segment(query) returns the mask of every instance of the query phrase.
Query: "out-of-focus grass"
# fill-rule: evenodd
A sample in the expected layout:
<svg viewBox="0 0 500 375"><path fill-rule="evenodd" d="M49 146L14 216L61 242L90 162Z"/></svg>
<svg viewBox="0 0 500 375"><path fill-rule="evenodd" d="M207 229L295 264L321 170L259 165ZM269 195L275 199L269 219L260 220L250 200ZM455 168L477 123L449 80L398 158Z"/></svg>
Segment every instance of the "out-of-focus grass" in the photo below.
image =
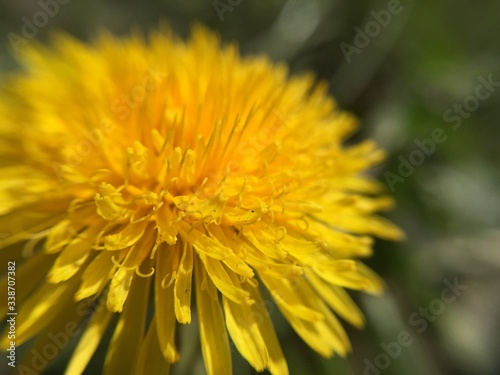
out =
<svg viewBox="0 0 500 375"><path fill-rule="evenodd" d="M409 236L407 242L396 244L377 241L375 256L368 263L387 280L386 293L381 299L353 293L367 314L367 325L363 332L348 328L355 351L346 359L321 359L300 340L277 311L273 316L292 374L463 374L486 375L500 373L500 362L496 351L500 346L500 299L497 288L500 281L499 224L500 214L499 185L500 93L495 90L461 121L461 126L455 130L443 117L447 110L474 94L481 75L500 82L500 34L497 29L500 10L495 0L477 2L444 0L440 2L401 0L402 9L358 54L351 54L349 64L340 47L342 42L353 44L356 26L362 29L374 18L371 12L387 9L387 1L342 2L337 0L243 1L220 19L211 1L160 1L74 0L63 6L33 38L44 42L50 30L56 27L87 40L101 27L125 35L133 25L146 30L158 25L160 20L167 20L175 31L185 36L194 22L200 22L219 32L225 41L237 41L243 54L261 53L290 64L292 73L309 70L331 84L331 92L343 107L355 112L361 119L360 137L372 136L389 151L387 163L376 171L382 180L388 171L396 174L402 158L406 160L417 148L415 141L429 138L436 127L443 129L447 137L410 175L394 185L398 208L388 216L403 227ZM15 64L7 52L10 47L7 35L12 32L20 35L24 17L31 18L39 9L38 2L25 0L4 0L0 5L0 34L4 47L0 51L0 70L14 69ZM184 356L174 374L200 374L204 372L195 325L181 329L180 339ZM439 306L446 280L452 282L456 278L467 287L453 302L443 303L444 310L422 319L422 309ZM383 359L384 347L398 339L402 332L407 332L412 342L386 363ZM234 355L235 373L243 375L255 373L235 351ZM104 346L86 372L98 375L104 351ZM48 373L61 374L65 357ZM370 370L368 363L380 366Z"/></svg>

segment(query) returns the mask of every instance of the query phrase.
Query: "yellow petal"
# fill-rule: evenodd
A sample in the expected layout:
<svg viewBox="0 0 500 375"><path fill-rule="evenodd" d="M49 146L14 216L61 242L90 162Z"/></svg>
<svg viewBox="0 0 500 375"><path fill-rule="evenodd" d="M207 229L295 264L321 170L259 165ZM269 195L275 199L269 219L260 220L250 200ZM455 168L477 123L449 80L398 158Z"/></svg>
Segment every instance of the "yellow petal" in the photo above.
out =
<svg viewBox="0 0 500 375"><path fill-rule="evenodd" d="M372 255L372 250L373 238L366 236L359 236L341 232L336 229L312 219L308 219L305 221L307 228L307 232L302 233L316 241L326 250L340 258L345 258L362 256L364 257Z"/></svg>
<svg viewBox="0 0 500 375"><path fill-rule="evenodd" d="M252 304L254 301L250 299L248 292L241 288L241 283L236 278L233 272L226 270L224 265L219 260L213 259L202 254L198 254L203 263L210 278L217 287L220 292L228 298L238 303Z"/></svg>
<svg viewBox="0 0 500 375"><path fill-rule="evenodd" d="M345 274L350 275L355 273L357 269L357 265L356 261L349 259L341 259L337 260L328 258L328 257L319 256L314 259L309 259L306 264L310 266L317 274L322 276L326 280L335 279L338 275Z"/></svg>
<svg viewBox="0 0 500 375"><path fill-rule="evenodd" d="M178 322L184 324L191 322L191 311L190 307L191 303L191 289L193 265L193 250L191 244L184 243L182 256L178 267L174 290L175 298L175 312Z"/></svg>
<svg viewBox="0 0 500 375"><path fill-rule="evenodd" d="M296 265L287 263L286 260L275 260L266 256L258 250L242 236L238 236L231 230L223 230L222 228L218 231L211 227L210 230L225 246L230 248L240 257L244 259L243 261L253 267L260 272L266 273L271 276L288 278L302 275L303 271L301 267ZM252 274L244 274L241 276L253 277L253 271ZM230 268L240 274L242 273L236 271L235 268Z"/></svg>
<svg viewBox="0 0 500 375"><path fill-rule="evenodd" d="M119 233L111 235L105 236L105 248L108 250L117 250L125 248L134 245L143 235L148 223L147 221L139 221L141 222L127 224Z"/></svg>
<svg viewBox="0 0 500 375"><path fill-rule="evenodd" d="M198 252L202 253L207 256L212 258L222 260L228 257L227 251L223 245L219 242L203 233L196 228L192 227L184 221L178 222L179 232L182 236L184 240L192 243L194 247Z"/></svg>
<svg viewBox="0 0 500 375"><path fill-rule="evenodd" d="M306 272L307 278L314 289L337 314L356 327L361 329L364 325L364 316L354 302L343 288L329 284L324 281L313 272L311 271Z"/></svg>
<svg viewBox="0 0 500 375"><path fill-rule="evenodd" d="M98 293L103 289L111 277L114 269L116 269L116 265L112 262L111 258L117 254L106 251L101 251L86 268L83 273L81 285L74 297L75 301L81 300L87 297L89 297ZM119 261L123 258L118 257L117 261Z"/></svg>
<svg viewBox="0 0 500 375"><path fill-rule="evenodd" d="M134 269L119 268L116 272L112 279L107 298L107 306L110 311L115 312L122 312L124 304L128 296L134 279L135 271Z"/></svg>
<svg viewBox="0 0 500 375"><path fill-rule="evenodd" d="M200 220L202 220L207 223L220 223L220 220L223 213L226 200L221 193L214 197L207 199L199 199L195 197L181 196L174 197L173 202L177 207L188 215Z"/></svg>
<svg viewBox="0 0 500 375"><path fill-rule="evenodd" d="M211 225L208 229L210 234L212 238L218 240L225 249L227 256L223 261L226 266L236 273L244 277L250 278L254 276L254 272L236 253L236 247L227 236L225 232L222 227L215 225ZM241 249L239 253L243 253Z"/></svg>
<svg viewBox="0 0 500 375"><path fill-rule="evenodd" d="M262 232L258 230L253 230L248 229L243 231L245 238L257 249L267 256L276 259L284 259L287 255L286 251L285 251L273 240L269 240L266 238L262 238Z"/></svg>
<svg viewBox="0 0 500 375"><path fill-rule="evenodd" d="M304 320L311 321L318 321L324 318L320 312L311 307L311 301L318 297L313 293L309 296L304 293L298 294L299 287L303 287L303 281L302 277L288 278L277 278L271 277L265 274L259 274L262 280L278 305L284 310L288 311L292 314Z"/></svg>
<svg viewBox="0 0 500 375"><path fill-rule="evenodd" d="M326 281L336 285L353 289L362 290L374 294L379 294L383 289L383 280L375 273L363 264L359 262L356 262L356 270L353 272L344 272L327 274L323 272L319 272L318 275L322 277Z"/></svg>
<svg viewBox="0 0 500 375"><path fill-rule="evenodd" d="M319 321L313 322L301 319L297 316L292 314L288 311L283 309L278 305L284 316L298 334L310 347L323 356L327 358L331 356L336 352L343 356L350 351L351 347L347 336L334 316L327 310L322 311L325 318L323 321Z"/></svg>
<svg viewBox="0 0 500 375"><path fill-rule="evenodd" d="M171 363L178 361L179 357L175 342L175 335L176 321L174 311L174 286L173 284L162 287L162 281L174 272L178 265L178 248L170 248L162 247L158 249L156 261L155 288L155 302L156 312L155 316L160 346L162 352L165 358Z"/></svg>
<svg viewBox="0 0 500 375"><path fill-rule="evenodd" d="M157 333L156 318L152 320L145 338L141 346L135 372L136 375L152 374L165 375L169 375L170 371L170 364L164 357L160 349Z"/></svg>
<svg viewBox="0 0 500 375"><path fill-rule="evenodd" d="M381 217L364 215L354 213L346 213L336 212L334 213L318 213L314 214L314 217L321 221L328 223L334 227L341 228L348 231L359 234L368 234L377 236L389 240L401 240L405 238L403 231L394 224Z"/></svg>
<svg viewBox="0 0 500 375"><path fill-rule="evenodd" d="M315 242L308 241L303 239L295 238L291 235L287 234L283 239L279 240L279 246L286 252L298 259L307 259L314 258L314 255L319 252L319 248ZM268 242L273 240L269 237L267 237Z"/></svg>
<svg viewBox="0 0 500 375"><path fill-rule="evenodd" d="M275 278L292 278L300 276L303 274L303 268L294 264L280 263L277 261L273 261L273 259L267 258L261 253L257 251L248 252L246 257L246 261L260 273L263 273Z"/></svg>
<svg viewBox="0 0 500 375"><path fill-rule="evenodd" d="M223 297L223 302L227 328L230 334L232 339L242 356L259 372L267 368L273 374L288 374L288 368L273 326L268 314L266 305L260 296L259 292L254 287L246 287L247 290L256 303L251 306L235 303L227 298Z"/></svg>
<svg viewBox="0 0 500 375"><path fill-rule="evenodd" d="M54 253L58 252L66 246L71 239L79 232L79 228L73 228L70 220L62 220L54 226L52 228L47 236L47 238L44 249L44 252L49 253Z"/></svg>
<svg viewBox="0 0 500 375"><path fill-rule="evenodd" d="M355 191L362 193L373 194L377 194L384 191L385 185L379 181L369 178L365 176L349 176L344 182L346 188L350 190Z"/></svg>
<svg viewBox="0 0 500 375"><path fill-rule="evenodd" d="M64 249L58 257L54 265L48 275L48 281L52 283L57 283L68 279L76 274L83 265L91 253L95 241L95 237L100 230L97 228L91 228L75 236L71 241Z"/></svg>
<svg viewBox="0 0 500 375"><path fill-rule="evenodd" d="M82 374L92 357L98 347L112 317L112 313L106 308L104 299L102 299L97 306L93 316L91 318L72 355L69 363L65 371L65 375L71 375Z"/></svg>
<svg viewBox="0 0 500 375"><path fill-rule="evenodd" d="M110 221L123 217L126 211L127 210L123 208L114 203L110 196L101 196L100 194L96 194L94 198L97 208L97 213L103 218Z"/></svg>
<svg viewBox="0 0 500 375"><path fill-rule="evenodd" d="M181 228L180 232L184 239L184 240L192 243L197 252L213 259L221 260L232 270L238 274L247 277L253 277L253 272L251 268L236 255L234 253L231 248L226 247L219 241L219 237L222 241L224 235L218 226L211 226L209 230L213 230L215 235L211 237L204 234L195 228L191 228L188 224L182 221L179 224Z"/></svg>
<svg viewBox="0 0 500 375"><path fill-rule="evenodd" d="M328 357L336 352L343 356L351 349L350 344L347 336L341 325L328 308L314 292L308 284L303 278L298 278L294 281L293 288L288 290L282 298L276 298L275 300L282 313L296 331L306 343L323 356ZM297 308L297 306L302 306L320 316L322 319L310 319L302 314ZM279 294L279 289L274 291L270 289L273 295ZM290 304L289 299L295 302L295 308ZM280 287L280 284L276 284L273 288ZM285 284L288 288L293 285ZM283 288L283 282L280 288Z"/></svg>
<svg viewBox="0 0 500 375"><path fill-rule="evenodd" d="M115 274L113 275L107 299L108 308L114 312L121 312L128 295L135 274L140 274L139 268L150 252L153 246L153 238L150 232L145 236L147 240L136 243L128 252L123 262L119 267Z"/></svg>
<svg viewBox="0 0 500 375"><path fill-rule="evenodd" d="M225 326L221 307L218 298L213 298L208 291L211 287L204 288L201 286L205 283L212 284L211 280L207 278L202 263L198 260L195 267L196 273L196 290L197 310L200 333L201 346L204 360L208 375L232 375L231 353Z"/></svg>
<svg viewBox="0 0 500 375"><path fill-rule="evenodd" d="M159 237L158 242L166 242L170 245L176 244L177 238L177 230L176 226L171 223L174 219L168 207L163 207L158 210L156 217L157 224L157 228L159 233Z"/></svg>
<svg viewBox="0 0 500 375"><path fill-rule="evenodd" d="M223 225L247 225L252 224L260 220L267 211L266 206L258 204L248 208L237 207L228 207L223 211L222 220Z"/></svg>
<svg viewBox="0 0 500 375"><path fill-rule="evenodd" d="M141 344L143 339L149 293L150 277L136 277L133 283L122 314L121 314L114 332L105 361L104 370L104 375L129 374L134 370Z"/></svg>

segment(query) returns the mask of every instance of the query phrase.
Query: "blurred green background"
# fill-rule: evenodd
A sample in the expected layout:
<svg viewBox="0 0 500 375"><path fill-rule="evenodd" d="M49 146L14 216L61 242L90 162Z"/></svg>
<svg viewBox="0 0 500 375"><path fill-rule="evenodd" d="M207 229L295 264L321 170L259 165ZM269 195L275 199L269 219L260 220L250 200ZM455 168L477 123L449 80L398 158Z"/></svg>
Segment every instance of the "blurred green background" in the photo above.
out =
<svg viewBox="0 0 500 375"><path fill-rule="evenodd" d="M346 326L355 350L347 359L322 359L304 344L275 310L273 317L292 374L410 374L470 374L479 375L500 374L500 251L499 145L500 137L500 89L500 5L497 0L474 2L462 0L341 1L335 0L269 0L175 1L62 0L58 10L34 36L37 41L46 41L50 29L60 29L87 41L103 27L117 34L128 34L133 25L145 30L158 26L160 20L167 20L178 34L186 37L193 22L200 22L221 34L223 40L237 42L243 54L265 54L274 60L288 62L292 72L310 71L331 84L331 92L343 107L360 117L361 130L355 139L371 137L390 152L387 162L375 172L394 194L399 206L387 216L403 227L409 237L406 242L396 244L377 241L375 256L367 262L387 281L386 293L379 298L353 293L367 317L367 326L362 332ZM21 36L25 17L30 21L41 8L40 1L3 0L0 4L0 70L15 69L9 32ZM174 374L204 374L196 324L181 329L182 361L174 367ZM234 350L234 373L242 375L255 373ZM104 351L103 346L86 373L99 374ZM60 374L69 355L68 351L48 374Z"/></svg>

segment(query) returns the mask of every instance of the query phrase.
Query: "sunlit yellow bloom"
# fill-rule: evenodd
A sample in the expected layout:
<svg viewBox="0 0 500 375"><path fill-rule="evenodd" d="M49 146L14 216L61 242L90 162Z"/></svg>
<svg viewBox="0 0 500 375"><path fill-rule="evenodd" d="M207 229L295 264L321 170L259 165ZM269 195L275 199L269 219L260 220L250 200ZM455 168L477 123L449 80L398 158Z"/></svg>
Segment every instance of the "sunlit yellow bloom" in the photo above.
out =
<svg viewBox="0 0 500 375"><path fill-rule="evenodd" d="M216 37L202 28L196 28L188 44L178 40L162 29L146 41L137 35L123 41L104 34L92 45L86 45L65 36L56 36L54 47L24 46L22 61L26 70L3 79L0 95L0 226L2 233L1 268L10 260L17 261L17 346L35 337L24 364L26 370L48 366L74 335L79 340L66 373L79 374L84 370L108 328L113 332L104 366L106 374L165 374L181 354L175 340L175 325L191 323L192 313L197 313L202 350L208 374L232 374L229 336L245 359L259 371L268 368L272 374L288 374L287 365L268 313L269 295L301 338L322 356L345 355L352 347L336 315L361 328L363 316L343 288L349 288L378 293L383 282L356 258L370 256L373 236L399 240L403 233L374 212L392 207L392 199L380 195L380 185L362 173L382 160L384 154L371 140L347 147L343 142L357 129L354 117L339 110L324 84L316 84L311 74L289 77L286 66L273 64L267 58L240 58L236 46L221 47ZM5 331L1 336L3 349L9 345ZM0 316L8 312L2 298ZM7 279L2 278L0 291L6 289Z"/></svg>

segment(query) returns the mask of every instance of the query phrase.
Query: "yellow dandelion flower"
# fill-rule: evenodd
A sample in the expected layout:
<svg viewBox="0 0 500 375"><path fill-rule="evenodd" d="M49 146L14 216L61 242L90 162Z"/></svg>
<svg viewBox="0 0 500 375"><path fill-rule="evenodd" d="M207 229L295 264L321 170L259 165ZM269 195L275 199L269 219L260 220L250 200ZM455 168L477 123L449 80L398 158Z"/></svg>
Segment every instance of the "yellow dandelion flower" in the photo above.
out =
<svg viewBox="0 0 500 375"><path fill-rule="evenodd" d="M357 259L372 254L372 235L393 240L403 237L399 229L374 213L392 206L391 198L380 195L380 185L362 173L383 159L384 154L371 140L347 147L344 142L356 129L356 119L339 109L323 84L316 84L311 74L289 77L287 67L262 57L240 58L235 45L221 47L217 37L199 26L186 44L162 29L145 39L137 35L119 40L104 33L90 46L58 34L53 47L25 46L22 56L24 71L4 78L0 94L1 176L0 186L1 264L16 262L16 307L1 302L1 316L16 310L16 347L28 341L32 345L19 370L27 373L44 371L74 336L79 339L66 371L71 375L83 372L108 329L113 331L104 366L106 374L165 374L180 356L175 337L176 325L191 323L193 298L199 326L202 352L208 374L232 374L229 338L245 359L258 371L267 369L274 374L289 373L263 297L264 287L299 336L322 356L345 355L352 349L337 316L360 328L364 318L343 288L378 293L383 282ZM1 335L1 348L10 348L6 331ZM0 290L7 289L7 277L3 277Z"/></svg>

